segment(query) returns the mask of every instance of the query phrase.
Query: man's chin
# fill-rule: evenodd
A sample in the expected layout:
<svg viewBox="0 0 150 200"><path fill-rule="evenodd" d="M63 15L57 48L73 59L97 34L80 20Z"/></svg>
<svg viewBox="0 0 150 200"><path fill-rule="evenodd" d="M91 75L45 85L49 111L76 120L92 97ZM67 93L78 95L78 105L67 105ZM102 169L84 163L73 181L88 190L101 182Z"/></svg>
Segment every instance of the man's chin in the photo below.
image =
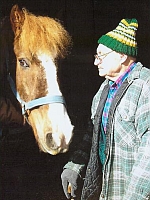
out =
<svg viewBox="0 0 150 200"><path fill-rule="evenodd" d="M99 76L104 77L106 76L106 74L99 70Z"/></svg>

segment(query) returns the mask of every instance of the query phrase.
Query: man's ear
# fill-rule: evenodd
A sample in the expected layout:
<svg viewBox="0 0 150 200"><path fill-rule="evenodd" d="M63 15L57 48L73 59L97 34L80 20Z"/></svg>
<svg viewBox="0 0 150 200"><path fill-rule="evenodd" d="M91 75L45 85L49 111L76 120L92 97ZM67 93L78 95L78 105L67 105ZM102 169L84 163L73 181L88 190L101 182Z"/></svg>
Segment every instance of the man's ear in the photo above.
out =
<svg viewBox="0 0 150 200"><path fill-rule="evenodd" d="M121 64L122 64L127 60L128 56L124 54L121 54Z"/></svg>

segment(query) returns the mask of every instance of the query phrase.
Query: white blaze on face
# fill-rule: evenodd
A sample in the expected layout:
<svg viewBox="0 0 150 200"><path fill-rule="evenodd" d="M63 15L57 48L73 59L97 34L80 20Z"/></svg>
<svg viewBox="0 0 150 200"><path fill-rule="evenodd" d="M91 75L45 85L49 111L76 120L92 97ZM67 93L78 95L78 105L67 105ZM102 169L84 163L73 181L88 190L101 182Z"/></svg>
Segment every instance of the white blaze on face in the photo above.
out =
<svg viewBox="0 0 150 200"><path fill-rule="evenodd" d="M50 105L50 109L48 114L50 119L51 119L52 126L52 130L53 136L54 139L58 146L63 144L60 142L64 141L64 144L62 145L68 145L72 136L73 127L68 116L65 106L62 104L55 103L55 104Z"/></svg>
<svg viewBox="0 0 150 200"><path fill-rule="evenodd" d="M48 118L50 119L52 128L52 135L53 139L59 148L60 146L64 147L64 149L68 147L65 145L69 145L70 141L72 137L73 127L71 123L65 107L63 104L59 103L53 103L49 105L48 112ZM48 87L47 89L48 93L47 96L50 95L61 95L62 97L62 94L59 88L59 86L57 80L57 73L55 64L51 58L50 56L43 54L39 56L39 59L42 63L43 68L44 66L46 78Z"/></svg>
<svg viewBox="0 0 150 200"><path fill-rule="evenodd" d="M43 67L44 67L45 71L46 77L48 88L47 87L48 91L48 95L62 95L62 93L60 91L59 86L57 82L57 74L56 67L54 62L50 56L45 54L43 54L39 56L38 57L41 62Z"/></svg>

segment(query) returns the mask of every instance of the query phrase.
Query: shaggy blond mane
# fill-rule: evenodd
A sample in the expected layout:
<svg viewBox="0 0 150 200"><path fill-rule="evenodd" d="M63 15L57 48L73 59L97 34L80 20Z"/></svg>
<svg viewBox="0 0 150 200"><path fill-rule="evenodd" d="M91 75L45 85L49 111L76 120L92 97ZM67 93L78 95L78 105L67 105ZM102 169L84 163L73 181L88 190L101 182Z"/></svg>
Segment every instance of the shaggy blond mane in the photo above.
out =
<svg viewBox="0 0 150 200"><path fill-rule="evenodd" d="M23 24L21 28L21 32L19 36L15 38L14 46L16 51L21 51L21 47L24 52L29 53L29 52L33 55L40 51L43 52L50 54L54 59L59 57L63 57L62 58L66 56L68 52L68 47L72 46L71 45L71 38L68 33L61 24L57 21L51 18L43 16L36 16L29 12L25 9L23 9L23 12L25 16L25 19Z"/></svg>

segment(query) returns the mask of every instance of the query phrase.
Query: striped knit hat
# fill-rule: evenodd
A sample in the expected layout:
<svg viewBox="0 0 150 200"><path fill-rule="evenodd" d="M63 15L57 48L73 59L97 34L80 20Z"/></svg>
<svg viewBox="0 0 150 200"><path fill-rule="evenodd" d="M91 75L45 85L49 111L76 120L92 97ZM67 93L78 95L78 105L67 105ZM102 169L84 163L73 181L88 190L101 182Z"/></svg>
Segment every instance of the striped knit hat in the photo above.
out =
<svg viewBox="0 0 150 200"><path fill-rule="evenodd" d="M115 51L121 53L134 57L138 56L137 55L137 44L135 36L136 36L136 32L138 27L138 23L136 19L122 19L117 27L113 30L100 37L98 41L98 44L102 44Z"/></svg>

